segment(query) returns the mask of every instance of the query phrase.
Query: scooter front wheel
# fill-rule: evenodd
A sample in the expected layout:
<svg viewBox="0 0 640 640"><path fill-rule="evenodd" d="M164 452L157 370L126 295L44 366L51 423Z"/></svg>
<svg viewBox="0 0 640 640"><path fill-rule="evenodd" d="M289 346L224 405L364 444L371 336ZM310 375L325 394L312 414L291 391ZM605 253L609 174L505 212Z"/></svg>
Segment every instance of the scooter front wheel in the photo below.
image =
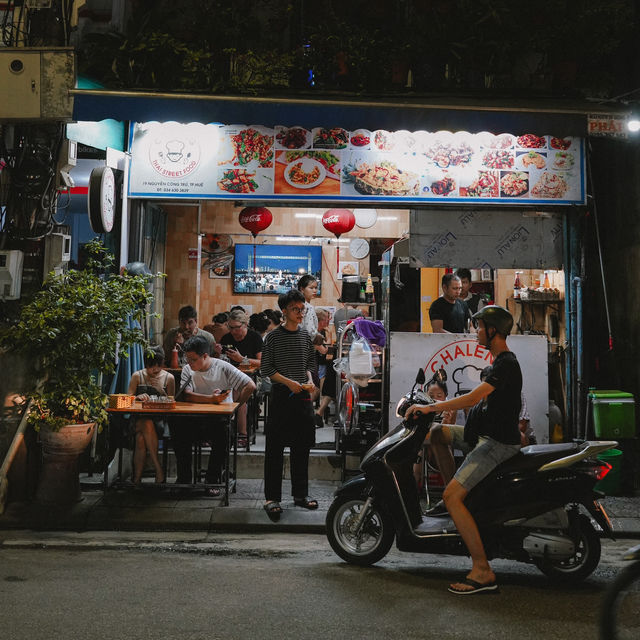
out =
<svg viewBox="0 0 640 640"><path fill-rule="evenodd" d="M363 519L361 517L366 504L366 498L348 496L339 496L333 502L327 514L326 521L326 529L329 542L336 554L348 563L364 566L369 566L377 562L387 554L393 543L395 532L391 515L385 510L374 503L369 505Z"/></svg>

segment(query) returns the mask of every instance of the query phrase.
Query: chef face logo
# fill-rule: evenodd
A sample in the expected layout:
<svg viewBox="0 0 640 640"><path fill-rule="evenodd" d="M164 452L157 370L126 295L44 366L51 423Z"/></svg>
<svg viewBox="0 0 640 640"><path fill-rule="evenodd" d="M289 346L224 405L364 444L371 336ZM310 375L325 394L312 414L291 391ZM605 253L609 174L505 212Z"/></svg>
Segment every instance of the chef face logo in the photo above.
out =
<svg viewBox="0 0 640 640"><path fill-rule="evenodd" d="M158 136L153 140L149 148L149 159L152 166L159 174L166 178L182 178L192 173L198 166L200 159L200 147L196 139L192 137L179 138L174 135L170 138Z"/></svg>
<svg viewBox="0 0 640 640"><path fill-rule="evenodd" d="M425 373L428 379L439 368L444 368L447 374L449 387L455 396L461 395L470 391L480 383L480 374L482 369L493 363L493 357L489 351L480 345L474 340L457 340L443 347L431 357L425 367Z"/></svg>

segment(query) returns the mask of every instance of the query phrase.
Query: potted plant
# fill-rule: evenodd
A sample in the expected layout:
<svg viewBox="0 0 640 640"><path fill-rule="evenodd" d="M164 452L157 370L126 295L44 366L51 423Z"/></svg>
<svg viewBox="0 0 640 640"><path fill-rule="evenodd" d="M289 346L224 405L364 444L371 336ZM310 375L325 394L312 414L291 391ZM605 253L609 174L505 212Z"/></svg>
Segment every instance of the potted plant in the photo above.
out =
<svg viewBox="0 0 640 640"><path fill-rule="evenodd" d="M99 383L100 373L109 374L115 371L116 356L127 357L127 348L136 343L146 344L141 328L131 328L131 318L141 320L152 297L148 287L150 275L113 274L114 258L99 241L92 241L86 247L89 258L85 269L71 269L59 275L50 274L40 291L22 309L18 323L5 338L13 348L26 357L28 365L33 368L33 379L38 385L27 395L31 401L28 422L39 432L43 450L43 465L36 494L38 502L61 503L79 500L78 457L90 442L95 428L100 428L107 420L107 398Z"/></svg>

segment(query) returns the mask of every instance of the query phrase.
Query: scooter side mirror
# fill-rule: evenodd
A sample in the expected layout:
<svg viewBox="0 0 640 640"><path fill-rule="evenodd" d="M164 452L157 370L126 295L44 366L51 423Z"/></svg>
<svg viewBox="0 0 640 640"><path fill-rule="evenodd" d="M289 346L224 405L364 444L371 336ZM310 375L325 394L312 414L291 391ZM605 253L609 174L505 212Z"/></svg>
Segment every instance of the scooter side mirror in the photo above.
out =
<svg viewBox="0 0 640 640"><path fill-rule="evenodd" d="M425 374L424 369L420 368L417 373L415 383L421 386L425 384L426 378Z"/></svg>

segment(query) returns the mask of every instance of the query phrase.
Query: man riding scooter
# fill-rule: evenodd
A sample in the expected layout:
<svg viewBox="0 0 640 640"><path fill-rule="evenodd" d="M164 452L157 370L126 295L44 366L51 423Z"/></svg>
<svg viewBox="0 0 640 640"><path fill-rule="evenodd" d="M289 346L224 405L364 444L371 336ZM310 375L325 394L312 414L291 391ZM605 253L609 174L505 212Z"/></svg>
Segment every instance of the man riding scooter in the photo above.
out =
<svg viewBox="0 0 640 640"><path fill-rule="evenodd" d="M425 414L476 406L486 401L479 414L476 426L479 442L469 454L445 489L443 498L448 511L470 554L472 561L472 569L463 580L448 587L450 592L462 595L491 592L496 592L498 588L495 575L489 564L476 522L464 503L468 493L500 464L515 455L520 450L520 433L518 425L521 402L522 374L516 357L507 347L506 340L513 326L513 318L507 310L496 305L489 305L472 316L477 329L477 341L490 351L494 359L491 369L485 381L468 393L452 399L428 405L414 405L407 410L406 418L419 413Z"/></svg>

